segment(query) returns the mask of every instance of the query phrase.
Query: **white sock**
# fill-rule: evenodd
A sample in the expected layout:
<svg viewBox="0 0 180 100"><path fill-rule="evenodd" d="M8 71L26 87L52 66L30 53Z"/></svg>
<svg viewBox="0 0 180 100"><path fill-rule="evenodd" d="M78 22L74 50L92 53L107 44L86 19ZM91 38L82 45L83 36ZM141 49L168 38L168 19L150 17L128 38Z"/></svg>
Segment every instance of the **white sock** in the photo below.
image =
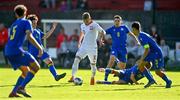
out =
<svg viewBox="0 0 180 100"><path fill-rule="evenodd" d="M97 68L96 65L97 64L90 64L92 73L92 77L95 77Z"/></svg>
<svg viewBox="0 0 180 100"><path fill-rule="evenodd" d="M80 60L77 58L75 58L72 68L72 76L74 77L78 69L79 64Z"/></svg>

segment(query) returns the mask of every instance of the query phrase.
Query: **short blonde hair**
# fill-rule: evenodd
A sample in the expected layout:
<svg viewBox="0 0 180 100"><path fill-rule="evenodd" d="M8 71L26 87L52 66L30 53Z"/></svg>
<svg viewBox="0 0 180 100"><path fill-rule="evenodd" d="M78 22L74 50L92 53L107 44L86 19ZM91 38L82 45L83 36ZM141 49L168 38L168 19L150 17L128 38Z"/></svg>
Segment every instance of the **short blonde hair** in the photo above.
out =
<svg viewBox="0 0 180 100"><path fill-rule="evenodd" d="M122 17L118 15L115 15L114 18L115 20L116 18L122 20Z"/></svg>

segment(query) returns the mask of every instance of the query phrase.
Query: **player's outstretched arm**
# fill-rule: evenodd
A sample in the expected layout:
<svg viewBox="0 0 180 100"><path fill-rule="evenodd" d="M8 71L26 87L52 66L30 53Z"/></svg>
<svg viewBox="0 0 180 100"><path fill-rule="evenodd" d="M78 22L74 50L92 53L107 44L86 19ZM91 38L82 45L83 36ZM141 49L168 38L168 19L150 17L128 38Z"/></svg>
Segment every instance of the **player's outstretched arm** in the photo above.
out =
<svg viewBox="0 0 180 100"><path fill-rule="evenodd" d="M80 33L78 44L78 49L81 45L81 43L84 36L84 34L85 33L81 32Z"/></svg>
<svg viewBox="0 0 180 100"><path fill-rule="evenodd" d="M49 38L56 28L57 27L57 23L53 23L52 28L44 35L43 39L45 39Z"/></svg>
<svg viewBox="0 0 180 100"><path fill-rule="evenodd" d="M135 35L130 31L128 34L133 37L136 41L138 46L140 46L141 45L139 41Z"/></svg>
<svg viewBox="0 0 180 100"><path fill-rule="evenodd" d="M38 57L41 57L43 53L43 49L35 39L32 34L29 30L26 31L27 35L27 38L29 42L33 44L37 49L38 47L39 53Z"/></svg>

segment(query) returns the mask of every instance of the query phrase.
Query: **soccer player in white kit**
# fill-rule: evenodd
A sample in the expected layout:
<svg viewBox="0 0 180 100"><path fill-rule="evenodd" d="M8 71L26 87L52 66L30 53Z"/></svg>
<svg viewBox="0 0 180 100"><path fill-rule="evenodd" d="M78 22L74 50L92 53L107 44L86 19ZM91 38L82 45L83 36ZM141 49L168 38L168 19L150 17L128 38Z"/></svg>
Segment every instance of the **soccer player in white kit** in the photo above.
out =
<svg viewBox="0 0 180 100"><path fill-rule="evenodd" d="M99 25L99 24L92 20L90 14L88 12L84 12L82 16L83 22L83 24L81 24L81 29L80 36L78 44L79 49L78 50L76 54L72 68L72 76L68 82L73 82L75 75L78 69L79 63L79 62L87 56L88 56L88 57L90 61L90 63L92 74L90 82L90 85L94 85L95 81L94 77L95 77L96 72L97 68L96 69L97 56L98 52L97 54L97 44L98 34L99 36L99 42L101 46L103 44L103 40L105 33L105 32Z"/></svg>

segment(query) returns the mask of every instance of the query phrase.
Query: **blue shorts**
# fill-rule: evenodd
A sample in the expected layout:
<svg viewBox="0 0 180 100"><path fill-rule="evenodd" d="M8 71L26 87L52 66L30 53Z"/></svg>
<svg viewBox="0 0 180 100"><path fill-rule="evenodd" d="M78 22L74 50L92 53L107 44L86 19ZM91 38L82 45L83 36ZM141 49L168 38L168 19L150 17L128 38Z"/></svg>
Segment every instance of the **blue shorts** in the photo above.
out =
<svg viewBox="0 0 180 100"><path fill-rule="evenodd" d="M42 61L50 57L48 53L44 51L42 56L39 58L38 55L39 54L32 54L36 59L37 61L38 59L42 60Z"/></svg>
<svg viewBox="0 0 180 100"><path fill-rule="evenodd" d="M14 70L17 70L19 67L24 66L30 66L30 63L32 63L36 61L34 57L28 52L23 52L20 54L16 55L12 55L6 56L9 61L11 64Z"/></svg>
<svg viewBox="0 0 180 100"><path fill-rule="evenodd" d="M164 68L164 59L162 54L160 53L154 52L156 53L149 53L145 59L144 60L144 61L151 62L152 62L153 66L152 67L156 70L158 70Z"/></svg>
<svg viewBox="0 0 180 100"><path fill-rule="evenodd" d="M112 56L113 54L116 58L117 63L118 62L122 62L126 63L127 61L127 52L126 48L118 49L113 49L112 47L111 54Z"/></svg>

